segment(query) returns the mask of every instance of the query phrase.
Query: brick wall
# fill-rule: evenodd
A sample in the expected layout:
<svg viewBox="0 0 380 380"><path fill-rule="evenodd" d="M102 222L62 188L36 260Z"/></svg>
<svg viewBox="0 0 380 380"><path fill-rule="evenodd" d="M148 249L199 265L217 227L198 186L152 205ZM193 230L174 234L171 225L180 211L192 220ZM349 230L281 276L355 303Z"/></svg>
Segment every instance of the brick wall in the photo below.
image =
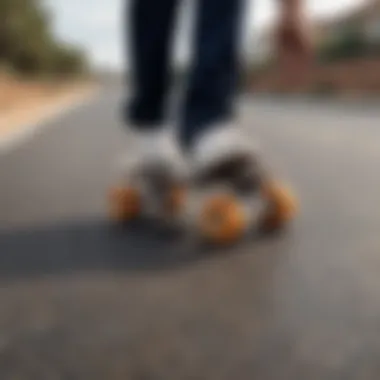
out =
<svg viewBox="0 0 380 380"><path fill-rule="evenodd" d="M283 73L277 69L273 69L253 79L251 83L251 87L253 91L298 92L327 92L364 94L371 93L380 93L380 58L367 59L369 58L330 64L325 66L317 65L301 70L295 70L293 74L288 72Z"/></svg>

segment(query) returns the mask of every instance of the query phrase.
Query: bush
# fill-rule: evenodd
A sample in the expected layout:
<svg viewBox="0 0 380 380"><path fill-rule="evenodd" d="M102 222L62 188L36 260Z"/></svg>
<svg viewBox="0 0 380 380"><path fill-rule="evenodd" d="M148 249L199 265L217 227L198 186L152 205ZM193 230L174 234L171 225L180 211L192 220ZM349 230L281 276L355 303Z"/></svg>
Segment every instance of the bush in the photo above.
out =
<svg viewBox="0 0 380 380"><path fill-rule="evenodd" d="M87 68L87 62L83 53L78 50L71 47L59 47L55 52L53 58L53 62L52 71L57 74L62 75L68 75L81 74L85 72Z"/></svg>
<svg viewBox="0 0 380 380"><path fill-rule="evenodd" d="M319 59L323 62L332 62L341 60L354 58L363 56L369 53L370 50L364 37L360 32L354 29L348 29L341 37L333 41L329 41L320 48L319 55Z"/></svg>

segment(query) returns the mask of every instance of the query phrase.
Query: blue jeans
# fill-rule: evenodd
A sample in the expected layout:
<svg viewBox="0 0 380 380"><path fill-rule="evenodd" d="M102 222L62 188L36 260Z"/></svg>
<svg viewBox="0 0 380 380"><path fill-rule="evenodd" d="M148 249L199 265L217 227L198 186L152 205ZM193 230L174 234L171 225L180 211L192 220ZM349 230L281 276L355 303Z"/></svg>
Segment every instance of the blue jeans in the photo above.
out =
<svg viewBox="0 0 380 380"><path fill-rule="evenodd" d="M193 58L187 88L178 123L180 142L185 149L190 147L196 137L217 123L229 121L234 115L234 96L238 87L239 75L239 47L242 18L242 11L244 0L194 0L197 4L197 18L195 30ZM137 129L161 128L165 114L171 81L171 62L172 42L174 38L176 15L181 0L133 0L130 11L130 19L127 25L131 51L133 80L133 91L126 107L125 120Z"/></svg>

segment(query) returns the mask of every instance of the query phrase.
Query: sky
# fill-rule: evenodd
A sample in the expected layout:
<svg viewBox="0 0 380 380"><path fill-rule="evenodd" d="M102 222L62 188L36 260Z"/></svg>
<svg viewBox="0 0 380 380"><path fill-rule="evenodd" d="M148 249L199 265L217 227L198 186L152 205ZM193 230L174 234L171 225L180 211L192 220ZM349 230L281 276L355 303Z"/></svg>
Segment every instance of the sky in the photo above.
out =
<svg viewBox="0 0 380 380"><path fill-rule="evenodd" d="M128 66L128 57L125 53L123 30L124 9L130 0L45 0L54 18L53 25L55 34L62 40L82 46L87 52L94 67L118 70ZM244 41L242 43L245 52L251 56L254 52L254 40L258 30L272 21L277 12L276 0L247 0L248 9L246 13ZM311 18L328 17L358 5L367 0L305 0L307 13ZM189 39L192 23L192 6L197 0L183 0L183 5L178 36L176 44L176 59L185 63L189 56Z"/></svg>

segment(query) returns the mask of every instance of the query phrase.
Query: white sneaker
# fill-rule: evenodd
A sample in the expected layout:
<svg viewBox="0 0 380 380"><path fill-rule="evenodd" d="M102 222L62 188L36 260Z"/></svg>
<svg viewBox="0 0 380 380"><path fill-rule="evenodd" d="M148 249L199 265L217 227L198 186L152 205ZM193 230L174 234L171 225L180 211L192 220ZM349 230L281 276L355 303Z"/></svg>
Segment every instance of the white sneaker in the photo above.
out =
<svg viewBox="0 0 380 380"><path fill-rule="evenodd" d="M132 167L153 167L155 166L166 167L173 173L183 175L186 169L184 157L176 140L173 131L168 128L161 128L158 130L133 132L131 146L134 152L128 151L122 159L120 163L122 170L125 170Z"/></svg>
<svg viewBox="0 0 380 380"><path fill-rule="evenodd" d="M253 160L258 156L258 144L252 144L252 141L241 133L239 129L232 125L221 124L212 128L198 138L195 142L192 154L191 163L192 174L197 176L197 173L206 173L213 170L221 165L226 164L232 161Z"/></svg>

